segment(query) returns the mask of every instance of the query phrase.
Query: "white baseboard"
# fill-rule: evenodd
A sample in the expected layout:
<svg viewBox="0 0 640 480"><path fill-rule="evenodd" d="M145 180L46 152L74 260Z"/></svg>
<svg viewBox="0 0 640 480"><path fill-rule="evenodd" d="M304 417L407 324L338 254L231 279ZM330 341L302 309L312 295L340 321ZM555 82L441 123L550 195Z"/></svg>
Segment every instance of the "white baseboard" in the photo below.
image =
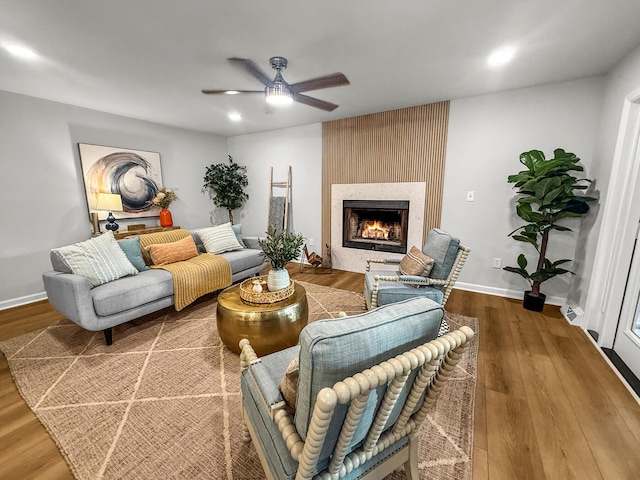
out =
<svg viewBox="0 0 640 480"><path fill-rule="evenodd" d="M511 290L481 285L472 284L461 282L456 282L454 289L456 289L474 292L515 299L522 300L524 295L523 291ZM567 300L563 297L546 296L546 304L558 306L562 306Z"/></svg>
<svg viewBox="0 0 640 480"><path fill-rule="evenodd" d="M19 306L47 299L46 291L34 294L25 296L7 300L3 301L0 301L0 310L2 310Z"/></svg>

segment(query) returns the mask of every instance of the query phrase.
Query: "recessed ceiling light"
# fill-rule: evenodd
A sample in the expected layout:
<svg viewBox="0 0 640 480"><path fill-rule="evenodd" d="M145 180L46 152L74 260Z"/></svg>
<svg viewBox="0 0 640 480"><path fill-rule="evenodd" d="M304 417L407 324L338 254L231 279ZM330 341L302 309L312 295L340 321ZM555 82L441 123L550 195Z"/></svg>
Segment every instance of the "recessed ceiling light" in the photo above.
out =
<svg viewBox="0 0 640 480"><path fill-rule="evenodd" d="M514 47L503 47L492 52L487 59L488 65L492 67L498 67L502 66L506 64L512 60L515 54L516 50Z"/></svg>
<svg viewBox="0 0 640 480"><path fill-rule="evenodd" d="M5 45L5 49L13 55L20 58L27 59L33 59L37 56L35 52L29 48L17 45Z"/></svg>
<svg viewBox="0 0 640 480"><path fill-rule="evenodd" d="M242 115L236 112L230 112L228 115L228 117L231 121L238 122L242 120Z"/></svg>

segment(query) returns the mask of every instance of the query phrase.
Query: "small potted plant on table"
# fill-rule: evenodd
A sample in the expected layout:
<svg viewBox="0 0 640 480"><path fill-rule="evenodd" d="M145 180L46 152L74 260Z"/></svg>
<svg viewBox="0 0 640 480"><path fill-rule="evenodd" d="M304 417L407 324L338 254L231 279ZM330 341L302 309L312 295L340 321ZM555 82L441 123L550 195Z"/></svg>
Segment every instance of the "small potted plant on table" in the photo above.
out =
<svg viewBox="0 0 640 480"><path fill-rule="evenodd" d="M266 232L267 238L258 242L263 253L269 260L271 265L271 269L268 274L267 285L270 291L276 291L288 287L290 283L289 274L285 267L287 263L299 257L300 250L304 242L304 236L291 232L287 232L281 229L279 231L275 226L271 225Z"/></svg>

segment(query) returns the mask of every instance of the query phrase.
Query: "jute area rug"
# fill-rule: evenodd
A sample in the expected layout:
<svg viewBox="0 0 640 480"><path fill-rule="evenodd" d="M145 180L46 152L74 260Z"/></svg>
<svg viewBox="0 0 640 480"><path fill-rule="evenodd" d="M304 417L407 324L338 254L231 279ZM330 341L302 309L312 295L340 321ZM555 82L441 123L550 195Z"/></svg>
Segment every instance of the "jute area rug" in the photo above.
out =
<svg viewBox="0 0 640 480"><path fill-rule="evenodd" d="M191 306L180 312L170 311L157 319L132 322L114 329L114 345L105 347L102 332L89 332L67 321L0 343L0 349L6 357L18 388L27 403L50 433L78 479L263 479L264 474L253 445L242 443L239 383L239 357L222 346L216 330L214 297ZM421 479L470 479L477 350L476 338L457 368L456 374L440 395L435 411L430 414L421 431L420 462ZM310 321L337 316L341 310L351 314L363 312L363 300L360 294L301 282L307 291L310 310ZM477 319L446 314L452 329L465 324L477 331ZM392 480L406 478L400 469L391 475Z"/></svg>

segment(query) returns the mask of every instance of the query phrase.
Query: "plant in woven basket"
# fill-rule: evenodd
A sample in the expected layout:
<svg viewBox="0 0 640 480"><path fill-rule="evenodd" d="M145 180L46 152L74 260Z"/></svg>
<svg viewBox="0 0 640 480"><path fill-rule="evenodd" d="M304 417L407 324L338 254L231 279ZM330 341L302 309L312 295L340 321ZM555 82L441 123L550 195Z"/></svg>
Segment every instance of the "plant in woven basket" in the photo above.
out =
<svg viewBox="0 0 640 480"><path fill-rule="evenodd" d="M541 283L561 274L574 273L560 266L572 260L566 259L552 261L547 258L548 237L551 231L571 231L571 228L557 224L561 220L571 217L579 217L589 212L589 202L596 200L592 197L577 195L577 191L586 190L591 180L584 178L578 178L569 173L573 171L583 172L583 167L577 164L581 160L574 154L557 148L554 152L554 158L546 159L543 152L536 150L525 152L520 155L520 161L527 169L508 177L508 182L513 183L520 196L517 200L516 214L527 223L519 227L509 234L514 240L532 245L538 251L538 258L535 270L529 271L527 259L523 253L517 257L517 267L507 266L504 270L520 275L530 283L532 290L525 292L524 308L531 310L541 311L544 304L545 295L540 292Z"/></svg>
<svg viewBox="0 0 640 480"><path fill-rule="evenodd" d="M222 163L208 166L206 170L202 192L208 191L212 194L212 198L215 206L227 208L230 222L233 224L233 219L232 210L240 208L250 196L244 192L244 188L248 186L248 179L246 171L246 166L241 166L233 162L233 157L228 155L229 164Z"/></svg>
<svg viewBox="0 0 640 480"><path fill-rule="evenodd" d="M270 291L276 291L289 286L289 276L285 267L287 263L299 257L300 251L305 239L302 235L276 228L274 225L270 225L266 233L267 238L259 241L260 247L264 255L269 259L271 266L267 283Z"/></svg>

